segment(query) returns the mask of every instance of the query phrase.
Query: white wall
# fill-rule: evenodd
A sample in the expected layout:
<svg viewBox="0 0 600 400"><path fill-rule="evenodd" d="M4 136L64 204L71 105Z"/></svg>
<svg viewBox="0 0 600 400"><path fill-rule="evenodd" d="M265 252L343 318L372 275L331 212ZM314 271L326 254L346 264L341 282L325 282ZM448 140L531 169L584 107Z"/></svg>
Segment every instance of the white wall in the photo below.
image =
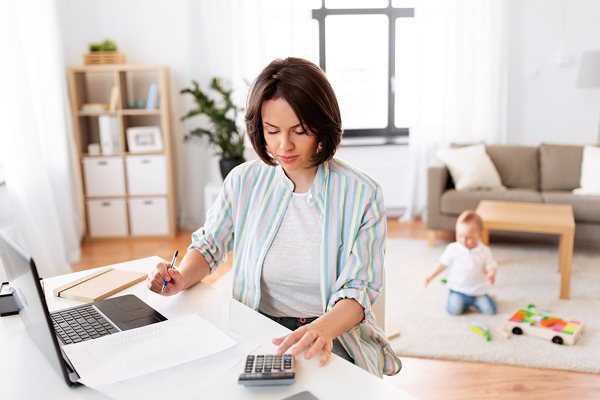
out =
<svg viewBox="0 0 600 400"><path fill-rule="evenodd" d="M129 63L155 63L167 65L170 69L173 131L177 163L176 167L179 198L179 226L190 229L200 226L204 220L204 187L207 183L220 181L216 158L199 145L183 144L182 139L194 122L181 123L178 118L192 107L192 101L179 95L179 90L189 85L193 78L206 88L210 78L216 75L228 78L233 74L232 62L237 56L232 49L221 44L234 42L231 33L234 21L223 19L218 32L206 30L205 20L230 14L228 2L179 0L56 0L63 37L64 55L67 65L80 65L88 44L108 38L116 41ZM508 142L514 144L536 145L542 142L574 144L595 143L600 123L600 89L575 89L575 82L581 54L585 50L600 50L600 0L508 0L510 17L509 47ZM398 215L407 202L408 188L408 146L370 147L343 147L337 155L369 173L381 183L390 214Z"/></svg>
<svg viewBox="0 0 600 400"><path fill-rule="evenodd" d="M385 205L387 210L388 216L401 216L409 200L408 192L409 172L409 153L407 145L393 145L389 146L354 146L342 147L337 151L336 156L348 162L366 172L380 184L383 192Z"/></svg>
<svg viewBox="0 0 600 400"><path fill-rule="evenodd" d="M596 143L600 121L600 89L577 89L575 84L582 52L589 50L600 50L600 1L594 0L510 0L509 63L508 141L515 144L536 145L542 142L551 143L576 144Z"/></svg>
<svg viewBox="0 0 600 400"><path fill-rule="evenodd" d="M201 25L193 9L193 3L185 0L130 0L126 1L110 0L56 0L58 17L62 35L64 56L68 66L81 65L89 44L107 39L114 40L125 55L127 63L163 64L168 66L170 71L172 114L172 124L179 203L179 226L194 229L203 223L204 198L203 187L210 179L218 179L217 163L209 150L197 144L183 144L183 135L189 130L192 123L182 123L179 118L193 107L192 100L179 94L180 89L189 87L193 78L207 89L211 71L203 67L210 58L202 48L199 33Z"/></svg>

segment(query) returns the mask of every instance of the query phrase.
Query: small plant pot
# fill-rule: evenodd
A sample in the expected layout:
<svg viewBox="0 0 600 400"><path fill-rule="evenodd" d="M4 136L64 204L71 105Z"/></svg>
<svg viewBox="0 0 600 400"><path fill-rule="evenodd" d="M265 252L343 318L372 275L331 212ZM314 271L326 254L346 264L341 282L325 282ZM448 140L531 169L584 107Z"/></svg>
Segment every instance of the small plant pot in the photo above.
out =
<svg viewBox="0 0 600 400"><path fill-rule="evenodd" d="M246 161L242 158L240 159L220 159L219 163L220 167L220 171L223 179L227 178L226 177L232 169Z"/></svg>
<svg viewBox="0 0 600 400"><path fill-rule="evenodd" d="M114 51L105 52L103 51L95 51L84 54L84 64L87 65L110 64L121 64L125 63L125 55L122 53Z"/></svg>

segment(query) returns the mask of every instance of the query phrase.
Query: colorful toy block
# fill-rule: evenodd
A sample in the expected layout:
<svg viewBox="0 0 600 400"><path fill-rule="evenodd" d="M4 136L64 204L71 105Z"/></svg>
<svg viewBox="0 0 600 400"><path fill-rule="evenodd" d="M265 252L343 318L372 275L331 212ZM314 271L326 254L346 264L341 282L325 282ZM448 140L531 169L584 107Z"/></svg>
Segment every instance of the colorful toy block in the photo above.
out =
<svg viewBox="0 0 600 400"><path fill-rule="evenodd" d="M535 307L535 310L543 312L551 312L551 309L546 307Z"/></svg>
<svg viewBox="0 0 600 400"><path fill-rule="evenodd" d="M542 320L540 323L540 325L546 328L552 327L555 324L559 321L557 318L551 318L553 317Z"/></svg>
<svg viewBox="0 0 600 400"><path fill-rule="evenodd" d="M561 331L562 333L573 334L577 328L579 324L572 323L568 323L562 331Z"/></svg>
<svg viewBox="0 0 600 400"><path fill-rule="evenodd" d="M562 332L566 325L565 324L557 323L553 326L553 330L558 332Z"/></svg>
<svg viewBox="0 0 600 400"><path fill-rule="evenodd" d="M510 320L516 322L521 322L526 315L526 313L521 311L518 311L512 316Z"/></svg>
<svg viewBox="0 0 600 400"><path fill-rule="evenodd" d="M488 341L492 340L491 339L488 327L484 324L478 321L472 321L471 324L471 330L478 332L472 327L476 327L479 328L483 333L483 337L484 335L487 341Z"/></svg>
<svg viewBox="0 0 600 400"><path fill-rule="evenodd" d="M479 326L475 325L471 325L469 329L476 333L482 336L485 336L485 333Z"/></svg>
<svg viewBox="0 0 600 400"><path fill-rule="evenodd" d="M545 312L551 312L550 308L544 307L537 307L533 304L529 304L528 307L529 310L535 310Z"/></svg>
<svg viewBox="0 0 600 400"><path fill-rule="evenodd" d="M473 321L472 320L471 325L475 325L481 328L484 332L489 330L487 326L484 324L478 321Z"/></svg>
<svg viewBox="0 0 600 400"><path fill-rule="evenodd" d="M531 318L534 322L539 323L543 320L544 320L544 317L541 315L532 315Z"/></svg>

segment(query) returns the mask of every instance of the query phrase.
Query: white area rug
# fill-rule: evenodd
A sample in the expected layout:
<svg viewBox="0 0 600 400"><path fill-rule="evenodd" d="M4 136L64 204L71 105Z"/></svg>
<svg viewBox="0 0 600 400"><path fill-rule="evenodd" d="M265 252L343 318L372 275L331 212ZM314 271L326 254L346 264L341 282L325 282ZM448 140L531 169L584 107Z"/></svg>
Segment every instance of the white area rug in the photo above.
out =
<svg viewBox="0 0 600 400"><path fill-rule="evenodd" d="M558 272L558 246L529 244L491 244L490 248L499 265L496 282L488 291L497 303L498 315L484 316L475 311L459 316L451 316L446 312L447 288L440 280L448 274L446 270L424 288L424 280L445 248L445 243L438 243L436 247L429 247L426 240L411 240L389 239L387 243L386 266L386 332L400 331L401 336L391 340L392 346L400 357L404 356L471 361L596 373L600 373L600 250L574 249L570 300L559 300L560 276ZM505 322L518 307L526 307L530 304L551 308L552 312L564 317L584 321L585 327L583 334L574 346L560 345L532 337L511 335L507 340L494 331L496 326L503 327ZM491 329L491 342L469 330L473 320L481 321Z"/></svg>

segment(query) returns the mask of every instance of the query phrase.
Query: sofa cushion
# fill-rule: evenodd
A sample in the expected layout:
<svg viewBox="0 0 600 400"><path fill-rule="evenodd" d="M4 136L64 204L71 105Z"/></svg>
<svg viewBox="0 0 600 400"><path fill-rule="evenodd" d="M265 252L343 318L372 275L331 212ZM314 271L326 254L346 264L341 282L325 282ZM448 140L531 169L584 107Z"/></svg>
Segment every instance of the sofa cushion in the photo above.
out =
<svg viewBox="0 0 600 400"><path fill-rule="evenodd" d="M543 199L539 191L528 189L510 189L503 191L458 191L451 189L445 191L442 195L440 201L440 209L443 214L458 215L465 210L470 209L475 210L481 200L513 201L518 202L543 203Z"/></svg>
<svg viewBox="0 0 600 400"><path fill-rule="evenodd" d="M541 178L540 183L542 191L549 190L572 190L579 187L580 183L581 169L583 154L583 146L554 145L546 144L541 144L540 149L540 172Z"/></svg>
<svg viewBox="0 0 600 400"><path fill-rule="evenodd" d="M573 190L573 194L580 195L589 195L600 196L600 179L597 177L600 170L600 146L585 145L583 152L583 159L581 168L580 187Z"/></svg>
<svg viewBox="0 0 600 400"><path fill-rule="evenodd" d="M492 161L487 153L483 144L476 145L459 148L441 148L436 151L436 155L447 167L449 171L456 190L462 191L475 190L504 190L501 179Z"/></svg>
<svg viewBox="0 0 600 400"><path fill-rule="evenodd" d="M508 188L539 189L539 147L508 145L487 145L486 150L493 162L501 178L502 184Z"/></svg>
<svg viewBox="0 0 600 400"><path fill-rule="evenodd" d="M574 195L569 191L545 191L541 193L545 202L551 204L570 204L573 208L574 218L576 222L600 222L600 196L588 196Z"/></svg>

